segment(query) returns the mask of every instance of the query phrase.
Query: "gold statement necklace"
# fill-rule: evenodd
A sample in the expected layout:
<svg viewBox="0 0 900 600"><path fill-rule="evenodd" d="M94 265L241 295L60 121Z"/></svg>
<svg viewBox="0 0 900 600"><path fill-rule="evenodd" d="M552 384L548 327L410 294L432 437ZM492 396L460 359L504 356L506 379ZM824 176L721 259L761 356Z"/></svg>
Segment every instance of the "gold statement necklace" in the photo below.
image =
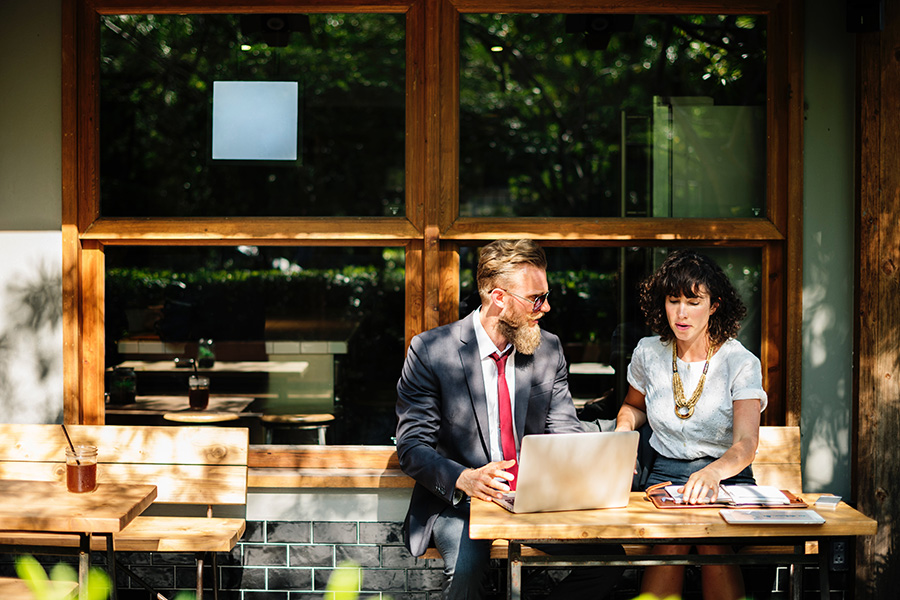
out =
<svg viewBox="0 0 900 600"><path fill-rule="evenodd" d="M677 363L677 345L673 339L672 343L673 347L672 355L673 385L675 408L675 414L682 419L687 419L691 417L694 411L695 406L699 400L703 390L705 379L709 366L709 362L716 346L711 345L707 353L706 360L701 376L694 391L689 399L685 399L685 395L682 382L678 372Z"/></svg>

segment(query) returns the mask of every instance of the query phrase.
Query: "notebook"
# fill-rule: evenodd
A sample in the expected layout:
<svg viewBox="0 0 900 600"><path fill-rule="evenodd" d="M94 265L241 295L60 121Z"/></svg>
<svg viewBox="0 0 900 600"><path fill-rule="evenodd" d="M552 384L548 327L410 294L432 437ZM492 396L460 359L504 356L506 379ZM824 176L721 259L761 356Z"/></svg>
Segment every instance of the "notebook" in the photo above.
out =
<svg viewBox="0 0 900 600"><path fill-rule="evenodd" d="M637 454L639 433L633 432L576 433L524 436L521 447L517 489L494 501L513 513L521 513L623 507L628 504Z"/></svg>

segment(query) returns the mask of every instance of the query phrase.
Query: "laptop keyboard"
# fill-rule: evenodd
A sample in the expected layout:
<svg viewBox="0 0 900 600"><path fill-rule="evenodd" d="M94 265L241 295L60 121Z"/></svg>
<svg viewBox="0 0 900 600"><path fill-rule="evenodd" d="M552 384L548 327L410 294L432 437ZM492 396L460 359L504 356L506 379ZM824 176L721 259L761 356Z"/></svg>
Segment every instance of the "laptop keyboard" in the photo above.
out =
<svg viewBox="0 0 900 600"><path fill-rule="evenodd" d="M499 505L509 511L513 512L515 493L513 492L503 494L500 498L495 498L494 501Z"/></svg>

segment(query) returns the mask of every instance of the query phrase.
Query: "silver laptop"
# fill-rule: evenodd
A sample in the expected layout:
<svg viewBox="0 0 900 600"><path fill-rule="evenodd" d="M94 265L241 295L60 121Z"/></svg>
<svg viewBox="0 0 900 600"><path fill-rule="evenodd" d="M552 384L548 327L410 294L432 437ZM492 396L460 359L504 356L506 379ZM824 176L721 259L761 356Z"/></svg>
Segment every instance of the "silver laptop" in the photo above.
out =
<svg viewBox="0 0 900 600"><path fill-rule="evenodd" d="M633 432L578 433L530 435L523 438L521 447L517 489L494 501L512 512L520 513L624 507L628 504L637 454L639 433Z"/></svg>

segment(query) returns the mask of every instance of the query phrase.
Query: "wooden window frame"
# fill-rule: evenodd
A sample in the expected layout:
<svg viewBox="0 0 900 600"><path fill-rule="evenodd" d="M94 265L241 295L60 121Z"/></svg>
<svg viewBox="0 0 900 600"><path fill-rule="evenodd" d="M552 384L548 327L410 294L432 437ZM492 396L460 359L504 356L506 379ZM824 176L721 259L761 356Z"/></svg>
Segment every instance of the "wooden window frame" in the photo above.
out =
<svg viewBox="0 0 900 600"><path fill-rule="evenodd" d="M270 1L251 6L253 12L376 12L406 15L406 213L404 217L326 218L112 218L99 216L99 17L105 14L247 13L249 4L226 0L183 0L161 4L138 0L75 0L63 3L62 36L63 107L62 126L64 405L66 423L100 424L104 423L104 248L115 245L201 245L396 246L406 248L406 338L457 318L459 298L459 247L505 237L533 237L547 246L673 246L691 244L762 248L761 360L770 401L763 424L800 424L802 184L802 48L800 0L749 0L736 5L728 0L662 1L626 6L611 0L394 0ZM623 12L657 14L764 14L768 20L768 65L766 214L760 219L552 218L463 218L458 215L459 53L459 15L463 13Z"/></svg>

